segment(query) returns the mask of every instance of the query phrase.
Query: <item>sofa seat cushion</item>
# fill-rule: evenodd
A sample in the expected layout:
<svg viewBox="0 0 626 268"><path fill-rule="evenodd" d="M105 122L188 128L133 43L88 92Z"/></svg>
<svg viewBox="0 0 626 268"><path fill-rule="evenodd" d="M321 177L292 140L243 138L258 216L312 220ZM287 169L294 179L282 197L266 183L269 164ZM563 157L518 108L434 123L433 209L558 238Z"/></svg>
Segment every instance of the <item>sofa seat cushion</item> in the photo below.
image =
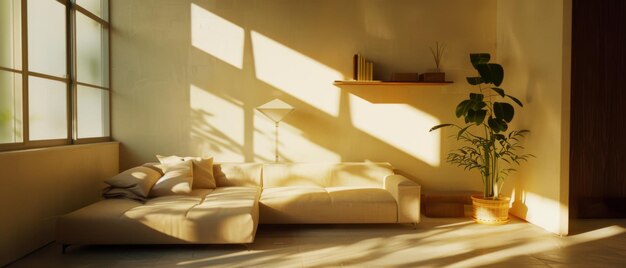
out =
<svg viewBox="0 0 626 268"><path fill-rule="evenodd" d="M301 187L293 186L289 187L264 188L259 203L261 223L279 224L284 223L397 223L397 204L392 195L386 190L378 188L330 187L325 188L306 186Z"/></svg>
<svg viewBox="0 0 626 268"><path fill-rule="evenodd" d="M206 196L202 203L196 206L188 213L187 218L188 222L203 227L196 229L196 236L212 243L253 243L259 221L259 212L258 201L261 193L261 189L257 187L250 187L234 186L232 187L219 187Z"/></svg>
<svg viewBox="0 0 626 268"><path fill-rule="evenodd" d="M174 244L197 243L249 243L253 241L258 220L258 197L260 193L260 189L256 187L228 187L224 188L193 190L190 195L175 195L159 197L148 200L145 204L127 199L109 199L100 201L59 218L57 229L57 241L64 244ZM228 211L219 206L232 206ZM237 203L235 207L233 200Z"/></svg>

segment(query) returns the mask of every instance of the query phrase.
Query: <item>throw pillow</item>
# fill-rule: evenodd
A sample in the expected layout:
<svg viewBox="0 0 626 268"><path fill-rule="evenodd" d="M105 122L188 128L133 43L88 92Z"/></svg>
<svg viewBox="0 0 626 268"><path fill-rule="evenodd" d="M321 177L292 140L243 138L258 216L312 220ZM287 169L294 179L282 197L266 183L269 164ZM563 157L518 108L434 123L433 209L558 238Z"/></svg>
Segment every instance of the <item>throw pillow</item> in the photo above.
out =
<svg viewBox="0 0 626 268"><path fill-rule="evenodd" d="M165 174L158 180L150 192L150 196L156 197L161 196L181 194L188 194L191 192L193 180L192 167L192 160L180 161L168 162L163 164Z"/></svg>
<svg viewBox="0 0 626 268"><path fill-rule="evenodd" d="M138 195L133 192L123 188L116 188L111 186L103 190L102 195L105 199L110 199L114 198L121 199L126 199L135 200L140 202L144 202L148 199L146 198Z"/></svg>
<svg viewBox="0 0 626 268"><path fill-rule="evenodd" d="M213 157L206 157L208 158L200 157L185 157L184 160L193 160L193 189L216 189L216 182L213 173Z"/></svg>
<svg viewBox="0 0 626 268"><path fill-rule="evenodd" d="M145 163L141 165L144 167L147 167L152 169L158 172L162 175L164 174L163 168L161 164L160 163L150 162L149 163Z"/></svg>
<svg viewBox="0 0 626 268"><path fill-rule="evenodd" d="M165 156L157 155L162 168L169 164L175 163L186 160L191 160L193 163L193 189L212 189L216 188L216 181L214 177L213 170L213 157L180 157L175 155L169 156Z"/></svg>
<svg viewBox="0 0 626 268"><path fill-rule="evenodd" d="M147 167L139 166L127 170L104 181L113 188L118 188L125 189L134 194L143 198L147 197L150 191L154 184L158 181L161 176L159 172Z"/></svg>

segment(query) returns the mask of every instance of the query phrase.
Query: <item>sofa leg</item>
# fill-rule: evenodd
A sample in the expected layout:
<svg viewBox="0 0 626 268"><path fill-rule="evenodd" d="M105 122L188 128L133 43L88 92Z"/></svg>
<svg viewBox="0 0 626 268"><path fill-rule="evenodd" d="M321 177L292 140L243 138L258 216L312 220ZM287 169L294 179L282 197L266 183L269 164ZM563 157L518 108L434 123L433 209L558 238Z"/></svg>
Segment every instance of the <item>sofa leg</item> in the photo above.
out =
<svg viewBox="0 0 626 268"><path fill-rule="evenodd" d="M412 222L412 226L415 231L417 228L417 223L416 222Z"/></svg>
<svg viewBox="0 0 626 268"><path fill-rule="evenodd" d="M65 254L67 250L67 248L71 245L67 244L62 244L62 254Z"/></svg>

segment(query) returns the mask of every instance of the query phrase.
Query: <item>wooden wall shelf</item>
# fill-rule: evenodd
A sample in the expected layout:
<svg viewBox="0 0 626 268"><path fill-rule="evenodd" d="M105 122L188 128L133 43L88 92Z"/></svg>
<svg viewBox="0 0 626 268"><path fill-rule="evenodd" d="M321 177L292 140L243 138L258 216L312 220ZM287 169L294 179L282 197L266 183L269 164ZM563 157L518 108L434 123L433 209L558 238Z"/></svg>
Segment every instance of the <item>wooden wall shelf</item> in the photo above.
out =
<svg viewBox="0 0 626 268"><path fill-rule="evenodd" d="M340 86L442 86L451 84L454 81L434 82L400 82L378 81L341 81L337 80L339 81L334 81L333 85Z"/></svg>

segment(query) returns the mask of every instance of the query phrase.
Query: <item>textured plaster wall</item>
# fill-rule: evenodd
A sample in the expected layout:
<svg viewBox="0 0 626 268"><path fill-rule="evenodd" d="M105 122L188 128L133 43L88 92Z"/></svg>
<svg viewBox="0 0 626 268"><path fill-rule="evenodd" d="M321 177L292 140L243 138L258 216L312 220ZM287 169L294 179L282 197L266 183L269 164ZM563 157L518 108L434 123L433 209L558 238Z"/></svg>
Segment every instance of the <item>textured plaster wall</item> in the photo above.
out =
<svg viewBox="0 0 626 268"><path fill-rule="evenodd" d="M514 200L512 211L515 215L555 233L568 234L569 158L570 84L571 12L571 1L516 0L516 1L502 0L498 2L498 61L502 63L506 71L506 76L503 86L524 102L526 107L518 110L518 127L532 131L525 143L527 151L537 156L523 166L510 184L514 189Z"/></svg>
<svg viewBox="0 0 626 268"><path fill-rule="evenodd" d="M112 0L112 107L113 137L121 142L120 163L122 169L155 159L154 154L213 155L219 161L273 161L274 143L274 124L253 109L275 98L279 98L297 108L280 126L280 146L281 161L387 161L427 189L481 189L478 173L469 174L444 162L445 153L451 149L450 131L428 133L428 129L437 123L454 121L453 108L467 93L466 77L474 72L467 59L470 52L496 52L496 0L350 1L250 1ZM437 41L446 42L447 48L441 67L455 84L441 87L333 87L333 80L350 78L352 74L352 55L359 52L375 63L375 78L387 80L392 72L424 72L435 68L429 49Z"/></svg>

